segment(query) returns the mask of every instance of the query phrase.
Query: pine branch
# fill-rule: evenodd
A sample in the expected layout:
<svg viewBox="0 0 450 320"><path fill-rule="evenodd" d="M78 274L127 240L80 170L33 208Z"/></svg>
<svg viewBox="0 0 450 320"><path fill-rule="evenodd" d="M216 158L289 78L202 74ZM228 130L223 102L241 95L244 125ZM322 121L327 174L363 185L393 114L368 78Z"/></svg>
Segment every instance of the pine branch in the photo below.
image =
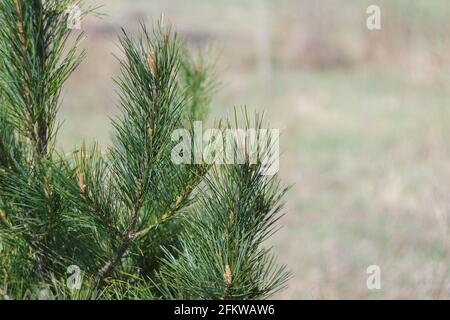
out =
<svg viewBox="0 0 450 320"><path fill-rule="evenodd" d="M37 0L26 1L22 0L4 0L0 5L0 19L2 23L0 30L0 40L3 44L0 49L4 62L3 70L0 76L0 89L9 109L9 115L23 135L28 137L36 152L38 158L47 157L49 145L55 133L55 117L58 107L58 97L63 83L81 61L83 54L78 55L76 49L83 34L79 34L73 46L63 55L64 50L72 30L67 27L66 16L61 1L51 0L44 2ZM62 1L67 5L76 1Z"/></svg>
<svg viewBox="0 0 450 320"><path fill-rule="evenodd" d="M82 55L77 55L77 47L82 35L75 40L75 44L64 54L71 31L67 26L64 6L76 1L36 0L5 0L0 3L0 54L2 58L2 65L0 71L0 92L4 105L5 116L11 125L9 129L12 135L18 134L27 139L31 149L23 144L19 153L13 160L18 170L7 170L4 181L6 186L0 196L8 201L14 201L15 228L21 228L27 236L27 241L36 258L36 272L41 280L46 277L48 261L48 253L42 251L51 239L60 217L61 209L59 196L52 191L48 160L52 158L51 150L56 132L56 114L58 107L58 100L61 88L66 79L81 61ZM29 194L20 191L13 195L10 190L17 190L19 185L24 185Z"/></svg>
<svg viewBox="0 0 450 320"><path fill-rule="evenodd" d="M185 220L185 230L180 237L181 248L174 250L175 255L166 250L166 257L156 282L163 298L176 299L257 299L264 298L283 288L289 276L284 267L276 266L270 252L262 247L263 242L277 229L276 224L280 217L279 213L282 207L280 201L287 189L280 186L276 178L262 175L263 169L262 163L252 164L248 161L241 165L228 165L212 167L207 177L207 184L200 196L200 204L195 215ZM242 156L247 153L245 142L234 144L234 152ZM260 128L261 122L257 120L253 127L247 121L246 128Z"/></svg>
<svg viewBox="0 0 450 320"><path fill-rule="evenodd" d="M189 180L185 188L177 198L175 202L171 204L169 208L161 217L157 222L142 230L134 233L130 236L134 239L139 239L145 237L148 233L157 228L161 225L173 219L176 212L183 206L194 189L198 184L198 177L195 176Z"/></svg>
<svg viewBox="0 0 450 320"><path fill-rule="evenodd" d="M264 298L283 287L289 275L283 267L277 266L269 251L261 245L276 230L285 191L276 178L262 175L263 164L250 162L246 142L234 145L235 152L246 161L242 164L217 167L206 164L178 165L172 161L173 131L184 126L193 139L192 120L205 120L216 84L210 65L182 50L176 34L159 24L151 34L143 25L138 37L131 37L124 30L119 38L123 53L121 75L116 81L119 91L121 115L114 120L115 138L112 147L102 152L98 146L88 149L83 145L70 156L57 154L54 143L57 130L56 115L61 87L82 58L77 49L81 34L71 47L67 45L71 32L67 26L64 12L69 4L81 2L69 0L2 0L0 6L0 145L0 244L7 247L0 257L0 263L4 268L0 281L4 282L5 295L13 292L16 297L25 297L24 290L34 290L43 286L51 289L49 296L60 298L152 298L156 297L198 299L249 299ZM86 288L78 295L70 295L56 279L65 276L66 267L72 264L80 266L86 275ZM262 125L257 116L253 127L257 129ZM246 113L246 128L251 127ZM197 151L192 145L191 155Z"/></svg>
<svg viewBox="0 0 450 320"><path fill-rule="evenodd" d="M117 186L123 193L119 194L124 205L128 208L130 213L126 223L124 235L113 257L105 263L98 273L97 279L99 283L116 267L128 249L136 234L143 233L142 227L148 221L148 217L143 216L142 207L148 199L151 188L154 184L155 168L164 159L163 152L168 152L163 148L168 145L171 132L179 122L181 111L181 101L176 81L179 66L178 55L178 43L176 39L176 33L173 37L170 30L164 31L161 26L155 32L153 40L144 26L139 40L133 41L124 31L120 40L126 60L121 62L122 66L122 76L117 82L121 92L121 105L124 112L123 117L113 122L117 132L116 146L111 152L111 172Z"/></svg>
<svg viewBox="0 0 450 320"><path fill-rule="evenodd" d="M23 18L21 9L21 5L19 0L14 0L15 7L17 16L17 24L19 39L20 48L23 54L27 51L26 42L23 25ZM29 137L31 142L33 146L36 150L38 155L43 155L44 151L42 147L38 145L38 141L34 127L31 113L28 113L26 120L29 133ZM26 73L23 86L23 93L25 100L26 106L31 106L32 102L30 94L29 81L29 77ZM25 61L24 56L20 57L20 62L25 66Z"/></svg>

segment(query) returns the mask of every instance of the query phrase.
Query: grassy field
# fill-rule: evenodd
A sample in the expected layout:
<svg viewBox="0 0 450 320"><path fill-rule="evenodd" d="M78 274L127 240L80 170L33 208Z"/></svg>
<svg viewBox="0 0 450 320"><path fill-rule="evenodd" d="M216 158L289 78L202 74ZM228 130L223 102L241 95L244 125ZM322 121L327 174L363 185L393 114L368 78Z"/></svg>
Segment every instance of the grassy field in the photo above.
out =
<svg viewBox="0 0 450 320"><path fill-rule="evenodd" d="M88 38L85 44L89 55L65 89L61 118L65 120L60 132L60 146L68 152L83 139L108 144L110 127L108 116L114 115L116 99L111 78L117 74L119 65L110 53L119 54L115 44L115 34L122 25L134 31L140 18L149 23L163 12L192 47L214 46L220 50L218 68L224 87L214 101L213 117L226 114L235 106L243 105L264 110L273 126L282 130L281 176L286 184L293 184L282 223L284 227L271 241L277 255L296 274L286 290L276 298L449 298L450 262L449 224L450 194L450 151L448 141L450 134L450 55L449 28L450 4L446 0L421 1L369 1L382 6L382 31L369 32L365 27L367 1L314 1L294 0L272 1L142 1L107 0L102 10L108 15L101 19L90 19L84 23ZM366 288L366 268L373 264L381 266L382 289L371 291Z"/></svg>

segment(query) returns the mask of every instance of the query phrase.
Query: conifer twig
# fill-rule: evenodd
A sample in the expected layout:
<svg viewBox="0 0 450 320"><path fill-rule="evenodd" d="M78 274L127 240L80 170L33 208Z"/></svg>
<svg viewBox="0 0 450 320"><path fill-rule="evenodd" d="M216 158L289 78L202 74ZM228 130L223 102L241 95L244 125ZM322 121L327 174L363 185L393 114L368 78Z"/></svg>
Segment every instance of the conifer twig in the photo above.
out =
<svg viewBox="0 0 450 320"><path fill-rule="evenodd" d="M31 113L31 106L32 102L30 93L29 82L29 76L27 72L25 72L24 77L24 83L23 88L26 106L28 112L26 122L28 127L29 133L29 137L32 144L35 149L38 156L41 155L41 149L38 145L38 140L35 131ZM22 64L25 65L24 55L27 49L26 46L26 40L24 32L23 21L22 13L20 5L19 0L14 0L17 16L17 26L18 30L19 40L20 47L22 51L22 56L19 58L22 60Z"/></svg>
<svg viewBox="0 0 450 320"><path fill-rule="evenodd" d="M121 260L124 255L128 249L133 239L133 231L136 225L137 221L138 213L141 207L142 196L142 192L138 186L135 203L131 215L130 223L126 234L120 245L119 245L113 258L105 263L101 268L98 273L96 277L96 281L99 285L104 279L116 266Z"/></svg>

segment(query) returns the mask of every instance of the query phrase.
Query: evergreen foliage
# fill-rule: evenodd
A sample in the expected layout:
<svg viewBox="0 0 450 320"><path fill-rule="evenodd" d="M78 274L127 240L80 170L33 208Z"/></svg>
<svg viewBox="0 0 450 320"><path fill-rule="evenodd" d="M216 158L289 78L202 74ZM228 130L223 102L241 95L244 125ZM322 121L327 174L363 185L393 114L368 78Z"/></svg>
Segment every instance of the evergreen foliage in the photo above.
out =
<svg viewBox="0 0 450 320"><path fill-rule="evenodd" d="M112 120L115 133L112 146L104 151L97 145L89 147L83 144L69 155L61 155L55 146L58 125L56 118L62 86L83 59L84 52L78 48L84 33L75 34L67 25L66 8L73 3L82 6L82 1L38 0L1 0L0 8L0 299L263 299L284 287L289 276L284 267L277 266L270 252L261 245L275 231L286 189L280 185L277 177L262 175L262 164L216 165L205 164L177 165L171 161L172 131L185 127L192 134L192 122L205 119L216 83L211 67L202 63L204 59L193 58L172 30L159 24L150 32L143 24L138 36L130 36L124 29L118 38L123 53L119 59L121 74L116 80L121 115ZM78 291L67 288L67 267L77 265L82 271L82 285ZM261 117L255 116L254 128L262 128ZM251 122L244 112L245 125L251 128ZM235 144L235 152L242 152L239 144ZM237 127L237 119L233 126L228 123L225 128ZM84 9L82 15L91 11Z"/></svg>

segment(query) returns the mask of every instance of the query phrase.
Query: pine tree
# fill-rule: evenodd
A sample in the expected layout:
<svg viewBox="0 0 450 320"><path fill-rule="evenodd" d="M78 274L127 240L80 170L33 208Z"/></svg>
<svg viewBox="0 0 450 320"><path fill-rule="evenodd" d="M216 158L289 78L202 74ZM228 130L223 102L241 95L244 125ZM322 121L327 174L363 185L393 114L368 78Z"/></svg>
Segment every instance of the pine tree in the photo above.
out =
<svg viewBox="0 0 450 320"><path fill-rule="evenodd" d="M82 1L64 0L1 0L0 6L0 298L33 299L43 294L44 298L67 299L263 299L284 287L290 275L284 268L277 265L270 251L261 245L276 229L286 188L281 186L277 177L262 175L262 163L251 163L238 142L232 148L246 160L240 164L214 165L203 163L177 165L171 160L172 134L177 128L186 128L193 139L193 121L205 120L216 84L215 75L203 59L194 59L172 30L158 23L151 32L142 23L139 35L131 36L123 29L118 39L124 56L120 58L121 73L116 82L119 95L120 115L113 120L114 138L111 148L103 149L97 145L89 147L83 144L69 155L62 155L56 147L56 136L59 126L56 119L63 84L82 61L84 52L78 48L84 33L75 34L68 26L66 10L70 4L82 7ZM66 287L67 266L76 266L83 272L82 286L78 291ZM262 128L262 119L257 114L252 122L243 110L245 128ZM237 118L219 125L222 129L239 127ZM93 10L82 9L82 17Z"/></svg>

